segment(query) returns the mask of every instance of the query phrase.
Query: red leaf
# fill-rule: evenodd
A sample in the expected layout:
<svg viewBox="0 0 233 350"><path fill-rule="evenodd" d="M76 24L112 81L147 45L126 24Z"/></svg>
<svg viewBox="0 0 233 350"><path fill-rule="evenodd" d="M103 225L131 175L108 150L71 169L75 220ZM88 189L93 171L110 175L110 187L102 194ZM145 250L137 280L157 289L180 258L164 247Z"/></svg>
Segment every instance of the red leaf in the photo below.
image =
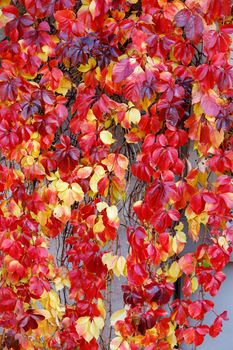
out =
<svg viewBox="0 0 233 350"><path fill-rule="evenodd" d="M132 59L131 60L128 58L124 58L126 59L122 59L121 61L114 65L113 70L112 76L113 82L118 83L124 80L132 74L136 66L136 61Z"/></svg>
<svg viewBox="0 0 233 350"><path fill-rule="evenodd" d="M197 346L201 345L203 343L205 335L209 332L209 327L204 325L203 326L193 327L191 327L187 329L183 332L184 339L187 344L191 344L194 343L196 347Z"/></svg>
<svg viewBox="0 0 233 350"><path fill-rule="evenodd" d="M129 283L139 286L143 284L147 277L146 267L145 264L135 264L135 262L130 262L128 259L127 263L127 267L128 277Z"/></svg>
<svg viewBox="0 0 233 350"><path fill-rule="evenodd" d="M200 320L204 318L205 313L209 311L213 308L214 304L212 301L208 300L203 300L201 301L196 301L191 303L188 308L189 315L194 319L196 320Z"/></svg>
<svg viewBox="0 0 233 350"><path fill-rule="evenodd" d="M201 105L204 111L207 115L216 117L219 114L221 107L217 102L216 97L215 95L209 93L205 93L207 94L204 94L201 100Z"/></svg>
<svg viewBox="0 0 233 350"><path fill-rule="evenodd" d="M56 13L54 15L55 19L58 23L58 29L64 32L66 32L70 33L72 30L72 26L76 18L76 16L74 12L70 10L59 10L61 11L56 11Z"/></svg>
<svg viewBox="0 0 233 350"><path fill-rule="evenodd" d="M183 9L177 13L174 20L176 25L179 27L184 27L184 31L186 35L187 39L196 43L200 41L204 28L203 22L202 18L198 15L194 14L189 10L187 9Z"/></svg>
<svg viewBox="0 0 233 350"><path fill-rule="evenodd" d="M9 288L1 287L0 290L0 312L2 312L13 311L15 307L17 299L15 293L10 289Z"/></svg>
<svg viewBox="0 0 233 350"><path fill-rule="evenodd" d="M221 333L222 329L222 321L224 320L228 320L227 313L227 311L225 311L217 317L216 318L214 322L210 327L209 332L210 336L214 338L218 336Z"/></svg>
<svg viewBox="0 0 233 350"><path fill-rule="evenodd" d="M180 11L175 15L175 16L174 20L176 25L179 27L184 27L188 21L190 17L191 13L188 9L184 9Z"/></svg>
<svg viewBox="0 0 233 350"><path fill-rule="evenodd" d="M189 19L186 24L184 29L186 34L187 39L196 43L200 41L204 28L203 22L202 18L198 15L191 15Z"/></svg>

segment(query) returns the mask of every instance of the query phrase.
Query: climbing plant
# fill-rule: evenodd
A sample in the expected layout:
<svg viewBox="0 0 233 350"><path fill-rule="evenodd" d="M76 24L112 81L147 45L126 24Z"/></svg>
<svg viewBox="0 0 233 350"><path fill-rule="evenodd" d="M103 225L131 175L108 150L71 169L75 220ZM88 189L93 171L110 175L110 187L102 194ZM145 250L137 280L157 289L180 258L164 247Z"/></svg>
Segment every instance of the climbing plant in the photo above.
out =
<svg viewBox="0 0 233 350"><path fill-rule="evenodd" d="M233 203L232 169L233 165L233 73L230 56L232 27L231 0L11 0L0 0L0 21L1 34L0 51L0 272L1 279L0 304L1 349L122 350L159 350L181 349L185 343L194 349L203 343L206 334L215 337L221 332L223 320L227 320L227 311L215 311L213 299L225 278L223 271L231 256L233 239L232 215ZM113 313L111 305L113 279L122 284L122 294L117 296L124 307ZM207 313L215 315L213 323L208 325L204 318ZM119 247L119 240L129 247L127 257Z"/></svg>

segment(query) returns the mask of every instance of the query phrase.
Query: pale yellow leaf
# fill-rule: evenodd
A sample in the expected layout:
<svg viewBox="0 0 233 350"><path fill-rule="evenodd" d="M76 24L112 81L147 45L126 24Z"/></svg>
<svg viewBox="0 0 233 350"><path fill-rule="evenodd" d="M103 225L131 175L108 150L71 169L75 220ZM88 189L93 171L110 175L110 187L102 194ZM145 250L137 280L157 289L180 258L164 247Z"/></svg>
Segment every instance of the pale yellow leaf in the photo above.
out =
<svg viewBox="0 0 233 350"><path fill-rule="evenodd" d="M130 108L126 113L126 118L129 122L130 123L136 124L136 125L140 122L141 116L141 115L139 110L135 108Z"/></svg>
<svg viewBox="0 0 233 350"><path fill-rule="evenodd" d="M99 337L100 331L98 327L94 321L92 321L90 325L90 332L95 339L97 340Z"/></svg>
<svg viewBox="0 0 233 350"><path fill-rule="evenodd" d="M126 259L122 256L120 256L117 261L117 263L113 270L115 274L116 274L118 278L120 275L125 276L126 272Z"/></svg>
<svg viewBox="0 0 233 350"><path fill-rule="evenodd" d="M97 210L100 212L105 209L108 208L108 204L105 202L100 202L96 204Z"/></svg>
<svg viewBox="0 0 233 350"><path fill-rule="evenodd" d="M69 187L68 189L62 192L59 192L58 195L59 199L63 201L65 206L71 206L75 201L72 190Z"/></svg>
<svg viewBox="0 0 233 350"><path fill-rule="evenodd" d="M118 310L111 315L110 321L112 326L114 326L117 321L123 321L125 319L126 315L126 311L123 307L123 309Z"/></svg>
<svg viewBox="0 0 233 350"><path fill-rule="evenodd" d="M108 270L110 270L114 268L117 263L118 258L116 257L118 256L113 256L111 252L109 253L107 253L103 254L102 259L103 264L107 265Z"/></svg>
<svg viewBox="0 0 233 350"><path fill-rule="evenodd" d="M106 213L107 211L107 215L110 221L116 221L114 220L118 219L118 210L116 206L114 205L112 206L107 208Z"/></svg>
<svg viewBox="0 0 233 350"><path fill-rule="evenodd" d="M75 201L79 202L80 201L83 199L84 195L84 193L81 187L78 183L72 183L71 186L73 193L73 194Z"/></svg>
<svg viewBox="0 0 233 350"><path fill-rule="evenodd" d="M176 238L182 243L186 243L187 240L186 235L184 232L180 231L178 233L177 231Z"/></svg>
<svg viewBox="0 0 233 350"><path fill-rule="evenodd" d="M100 298L99 297L97 303L98 310L99 310L101 315L103 319L104 320L106 316L106 311L105 309L103 300Z"/></svg>
<svg viewBox="0 0 233 350"><path fill-rule="evenodd" d="M63 181L60 179L57 181L56 180L55 186L58 192L63 192L67 190L69 185L68 183Z"/></svg>
<svg viewBox="0 0 233 350"><path fill-rule="evenodd" d="M103 143L107 145L110 145L114 143L115 141L115 139L113 139L111 132L107 131L108 130L104 130L100 132L100 138Z"/></svg>
<svg viewBox="0 0 233 350"><path fill-rule="evenodd" d="M86 334L90 321L90 317L89 316L85 316L78 318L78 320L76 322L76 330L79 335L82 336L83 336L85 332Z"/></svg>
<svg viewBox="0 0 233 350"><path fill-rule="evenodd" d="M104 319L101 317L94 317L93 321L100 330L103 329L104 325Z"/></svg>

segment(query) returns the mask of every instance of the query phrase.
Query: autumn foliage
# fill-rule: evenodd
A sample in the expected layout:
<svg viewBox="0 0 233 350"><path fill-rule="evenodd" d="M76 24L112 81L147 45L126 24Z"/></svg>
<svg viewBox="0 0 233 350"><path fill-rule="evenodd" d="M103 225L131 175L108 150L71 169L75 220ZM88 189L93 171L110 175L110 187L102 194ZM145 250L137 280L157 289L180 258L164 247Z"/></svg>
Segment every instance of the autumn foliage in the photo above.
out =
<svg viewBox="0 0 233 350"><path fill-rule="evenodd" d="M233 184L231 176L233 164L233 72L230 58L232 26L230 0L1 0L0 16L1 39L0 46L0 272L1 279L0 306L1 349L92 350L161 350L180 349L183 344L199 346L207 335L217 337L228 314L215 312L213 299L225 278L223 271L231 256L233 239L232 213L233 207ZM118 296L125 308L112 313L110 306L112 280L119 278L122 283L122 294ZM119 234L128 242L128 255L121 254L119 247ZM207 324L204 317L208 313L215 315L213 324Z"/></svg>

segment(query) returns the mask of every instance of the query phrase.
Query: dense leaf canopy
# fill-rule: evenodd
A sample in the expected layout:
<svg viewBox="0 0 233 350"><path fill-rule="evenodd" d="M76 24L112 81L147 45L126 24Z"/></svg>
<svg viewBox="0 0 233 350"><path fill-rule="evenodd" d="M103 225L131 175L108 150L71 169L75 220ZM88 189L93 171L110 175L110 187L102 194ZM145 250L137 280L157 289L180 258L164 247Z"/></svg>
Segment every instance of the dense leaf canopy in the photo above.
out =
<svg viewBox="0 0 233 350"><path fill-rule="evenodd" d="M1 349L88 350L165 350L180 349L183 343L199 346L207 334L215 338L221 331L222 321L227 319L227 313L216 314L212 297L216 295L225 277L222 271L230 259L233 240L232 214L233 204L233 184L231 175L233 164L233 73L230 57L232 26L230 0L1 0L0 5L0 26L1 30L0 55L0 273L1 277L0 304ZM111 286L113 278L121 278L124 308L110 315ZM130 248L126 257L119 251L119 232L124 236ZM209 312L215 315L213 324L207 326L204 315Z"/></svg>

